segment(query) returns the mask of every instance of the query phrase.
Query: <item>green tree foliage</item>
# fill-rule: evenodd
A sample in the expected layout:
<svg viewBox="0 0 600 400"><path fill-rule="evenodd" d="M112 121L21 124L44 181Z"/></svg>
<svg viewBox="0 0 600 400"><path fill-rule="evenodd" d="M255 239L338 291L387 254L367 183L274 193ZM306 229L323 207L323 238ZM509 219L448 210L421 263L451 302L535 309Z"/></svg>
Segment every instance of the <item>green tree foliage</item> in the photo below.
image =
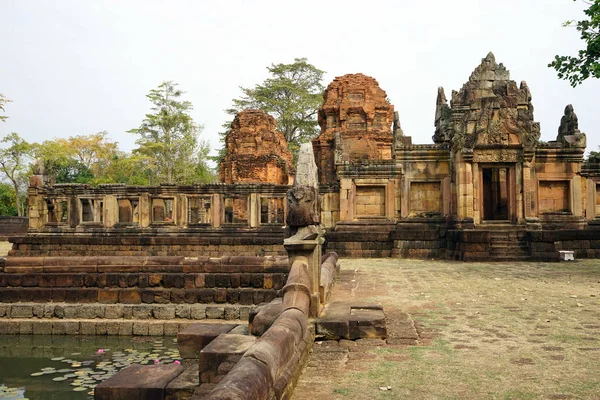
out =
<svg viewBox="0 0 600 400"><path fill-rule="evenodd" d="M103 131L95 134L74 136L67 139L60 138L44 142L35 146L35 156L43 161L46 174L54 176L57 183L94 183L95 178L104 175L117 149L117 143L107 139L107 132Z"/></svg>
<svg viewBox="0 0 600 400"><path fill-rule="evenodd" d="M93 181L94 184L109 183L122 183L130 185L150 185L152 181L153 170L151 170L150 161L147 157L137 154L131 154L117 150L113 155L102 175L96 176Z"/></svg>
<svg viewBox="0 0 600 400"><path fill-rule="evenodd" d="M317 112L323 100L322 96L324 89L322 82L324 72L309 64L306 58L296 58L292 64L272 64L268 69L270 77L253 88L240 88L244 95L238 99L232 99L233 107L227 110L227 113L233 116L244 109L261 109L270 114L276 119L277 127L284 135L295 158L301 144L307 142L317 135L318 129ZM221 150L218 159L224 157L224 150ZM221 133L221 140L224 144L224 137L226 133ZM224 125L228 130L230 122Z"/></svg>
<svg viewBox="0 0 600 400"><path fill-rule="evenodd" d="M18 216L18 211L15 200L16 196L13 187L9 184L0 182L0 216Z"/></svg>
<svg viewBox="0 0 600 400"><path fill-rule="evenodd" d="M5 107L4 109L6 103L11 102L11 100L8 100L1 92L0 95L0 111L4 112L5 111ZM5 121L8 117L9 116L0 116L0 121Z"/></svg>
<svg viewBox="0 0 600 400"><path fill-rule="evenodd" d="M188 184L196 182L206 182L212 174L206 162L206 157L209 150L207 143L198 139L203 126L198 125L189 114L193 108L191 102L180 100L184 92L176 88L178 84L168 81L163 83L156 89L151 90L147 97L153 105L151 113L146 115L140 127L129 131L139 136L136 143L139 147L134 150L134 154L145 157L148 162L147 168L152 172L152 183L167 183Z"/></svg>
<svg viewBox="0 0 600 400"><path fill-rule="evenodd" d="M554 60L548 66L554 68L558 73L558 77L569 81L572 87L574 87L581 83L589 77L600 78L600 0L587 1L583 0L589 6L584 12L588 19L577 21L568 21L563 25L568 26L575 26L586 46L584 49L579 50L577 56L562 56L556 55Z"/></svg>
<svg viewBox="0 0 600 400"><path fill-rule="evenodd" d="M600 151L591 151L587 158L584 161L584 165L600 164Z"/></svg>
<svg viewBox="0 0 600 400"><path fill-rule="evenodd" d="M29 164L33 151L33 146L22 138L15 132L5 136L0 142L5 146L0 149L0 171L10 182L14 190L15 200L15 205L17 209L17 215L20 216L24 215L24 207L21 203L21 195L25 192L27 183L27 172L29 168Z"/></svg>

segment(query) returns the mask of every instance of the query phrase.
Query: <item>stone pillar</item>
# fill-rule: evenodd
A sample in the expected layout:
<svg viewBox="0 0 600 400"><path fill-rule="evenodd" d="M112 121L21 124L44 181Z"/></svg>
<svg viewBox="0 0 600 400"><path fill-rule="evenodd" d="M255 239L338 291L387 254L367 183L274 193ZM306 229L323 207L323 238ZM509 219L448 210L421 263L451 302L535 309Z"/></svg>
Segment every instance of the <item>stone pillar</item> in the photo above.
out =
<svg viewBox="0 0 600 400"><path fill-rule="evenodd" d="M321 253L321 247L324 241L321 230L317 227L320 221L317 168L315 162L311 143L306 143L301 146L294 185L287 195L288 205L288 213L286 222L293 236L284 240L284 246L288 254L290 268L297 261L307 262L310 281L310 317L318 317L320 302L319 292Z"/></svg>
<svg viewBox="0 0 600 400"><path fill-rule="evenodd" d="M392 221L395 219L395 211L396 189L395 180L390 179L386 185L385 194L385 208L386 208L385 212L386 218Z"/></svg>
<svg viewBox="0 0 600 400"><path fill-rule="evenodd" d="M251 228L257 228L260 223L260 198L259 194L255 193L251 193L249 199L248 213L248 217L249 223Z"/></svg>
<svg viewBox="0 0 600 400"><path fill-rule="evenodd" d="M475 224L480 224L484 219L482 206L482 190L483 182L480 181L480 169L478 163L473 163L472 166L473 197L473 219Z"/></svg>
<svg viewBox="0 0 600 400"><path fill-rule="evenodd" d="M582 207L582 186L581 182L582 178L578 175L575 175L571 181L571 208L573 215L579 217L583 216Z"/></svg>
<svg viewBox="0 0 600 400"><path fill-rule="evenodd" d="M45 202L42 196L37 194L33 195L30 193L27 198L28 206L29 228L32 229L40 229L44 226L45 222L45 215L47 212L45 208Z"/></svg>
<svg viewBox="0 0 600 400"><path fill-rule="evenodd" d="M187 196L183 194L177 194L174 199L174 219L175 225L182 227L187 226L188 220L188 205Z"/></svg>
<svg viewBox="0 0 600 400"><path fill-rule="evenodd" d="M353 183L351 179L340 179L340 221L351 221L354 217L353 213L354 209L353 204Z"/></svg>
<svg viewBox="0 0 600 400"><path fill-rule="evenodd" d="M217 228L221 226L222 217L221 202L221 195L217 193L216 193L212 195L211 206L211 214L212 226Z"/></svg>
<svg viewBox="0 0 600 400"><path fill-rule="evenodd" d="M523 193L525 193L524 182L524 175L522 165L521 163L517 163L514 168L514 188L515 192L510 195L515 199L515 204L514 215L516 222L520 224L524 222L525 216L525 201Z"/></svg>
<svg viewBox="0 0 600 400"><path fill-rule="evenodd" d="M590 220L596 217L596 182L591 179L587 179L586 186L587 186L586 217L587 220Z"/></svg>
<svg viewBox="0 0 600 400"><path fill-rule="evenodd" d="M141 227L149 227L152 221L151 218L151 200L149 194L145 193L140 195L139 200L138 209L138 213L139 223Z"/></svg>
<svg viewBox="0 0 600 400"><path fill-rule="evenodd" d="M113 195L106 195L104 199L104 217L103 215L104 226L109 228L114 226L118 221L118 205L116 197Z"/></svg>

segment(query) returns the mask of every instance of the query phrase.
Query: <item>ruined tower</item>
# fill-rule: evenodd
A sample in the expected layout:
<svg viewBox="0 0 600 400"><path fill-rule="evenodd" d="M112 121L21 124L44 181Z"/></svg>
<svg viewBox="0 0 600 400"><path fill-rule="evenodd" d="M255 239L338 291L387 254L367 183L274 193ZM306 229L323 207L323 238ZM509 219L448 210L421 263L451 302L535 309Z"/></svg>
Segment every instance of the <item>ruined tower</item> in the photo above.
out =
<svg viewBox="0 0 600 400"><path fill-rule="evenodd" d="M324 102L319 112L318 118L322 133L312 141L319 170L319 179L321 183L332 183L336 181L335 163L384 160L392 158L392 125L394 121L394 107L387 100L385 91L380 88L377 80L362 74L349 74L335 78L328 86L324 93Z"/></svg>
<svg viewBox="0 0 600 400"><path fill-rule="evenodd" d="M274 118L262 110L245 110L237 114L225 139L226 153L220 165L219 181L226 183L269 183L286 185L290 183L293 177L292 156L287 147L287 142L282 133L276 130L276 124Z"/></svg>

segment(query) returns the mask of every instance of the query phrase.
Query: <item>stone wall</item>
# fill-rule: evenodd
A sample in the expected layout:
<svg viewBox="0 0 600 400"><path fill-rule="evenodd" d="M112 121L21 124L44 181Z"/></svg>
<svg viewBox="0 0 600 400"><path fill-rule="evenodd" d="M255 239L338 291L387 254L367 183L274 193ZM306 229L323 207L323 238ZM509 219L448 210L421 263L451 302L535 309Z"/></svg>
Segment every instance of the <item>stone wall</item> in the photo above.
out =
<svg viewBox="0 0 600 400"><path fill-rule="evenodd" d="M0 216L0 240L6 240L9 236L25 234L28 228L28 217L22 217Z"/></svg>
<svg viewBox="0 0 600 400"><path fill-rule="evenodd" d="M90 335L91 324L105 330L103 334L122 334L118 327L106 332L108 322L115 323L144 320L146 328L136 328L139 334L148 334L150 324L156 329L179 323L185 324L203 318L232 319L246 319L251 306L273 300L286 283L289 268L287 257L173 257L123 257L91 256L87 257L9 257L0 271L0 326L7 322L12 324L5 333L73 333L76 322L80 333ZM32 321L37 330L32 332ZM67 332L67 323L73 323Z"/></svg>
<svg viewBox="0 0 600 400"><path fill-rule="evenodd" d="M600 258L600 230L554 230L550 231L534 231L528 232L528 239L531 243L531 258L538 261L557 261L559 258L559 251L564 250L571 250L575 252L575 258Z"/></svg>
<svg viewBox="0 0 600 400"><path fill-rule="evenodd" d="M327 233L326 240L326 245L327 251L332 251L337 253L340 257L359 258L375 258L388 257L392 256L393 241L391 239L391 234L395 227L394 225L382 220L379 224L369 221L357 221L350 223L338 223L336 229Z"/></svg>
<svg viewBox="0 0 600 400"><path fill-rule="evenodd" d="M35 257L58 256L66 257L83 256L101 256L107 254L114 256L172 256L195 257L200 256L219 257L225 254L232 256L271 256L284 255L285 252L281 243L284 237L284 232L281 228L276 231L244 232L236 229L198 232L191 232L168 236L157 233L151 234L133 231L127 235L122 233L101 233L86 236L70 234L57 234L32 235L10 238L14 248L8 252L10 257Z"/></svg>
<svg viewBox="0 0 600 400"><path fill-rule="evenodd" d="M427 221L423 221L420 219L413 219L412 221L408 220L397 224L395 230L391 235L393 242L392 256L402 258L425 259L434 259L445 258L446 246L446 240L443 236L445 229L445 221L442 219L434 219Z"/></svg>

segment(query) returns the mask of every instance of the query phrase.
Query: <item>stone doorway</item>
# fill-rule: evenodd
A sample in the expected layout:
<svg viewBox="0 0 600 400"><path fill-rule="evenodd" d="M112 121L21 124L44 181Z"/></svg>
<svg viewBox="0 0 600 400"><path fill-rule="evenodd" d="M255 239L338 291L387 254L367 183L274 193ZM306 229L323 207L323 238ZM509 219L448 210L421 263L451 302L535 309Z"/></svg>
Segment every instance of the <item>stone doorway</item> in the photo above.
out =
<svg viewBox="0 0 600 400"><path fill-rule="evenodd" d="M511 169L508 167L495 167L491 168L482 168L482 189L483 221L508 221L511 217L510 207L511 179Z"/></svg>

